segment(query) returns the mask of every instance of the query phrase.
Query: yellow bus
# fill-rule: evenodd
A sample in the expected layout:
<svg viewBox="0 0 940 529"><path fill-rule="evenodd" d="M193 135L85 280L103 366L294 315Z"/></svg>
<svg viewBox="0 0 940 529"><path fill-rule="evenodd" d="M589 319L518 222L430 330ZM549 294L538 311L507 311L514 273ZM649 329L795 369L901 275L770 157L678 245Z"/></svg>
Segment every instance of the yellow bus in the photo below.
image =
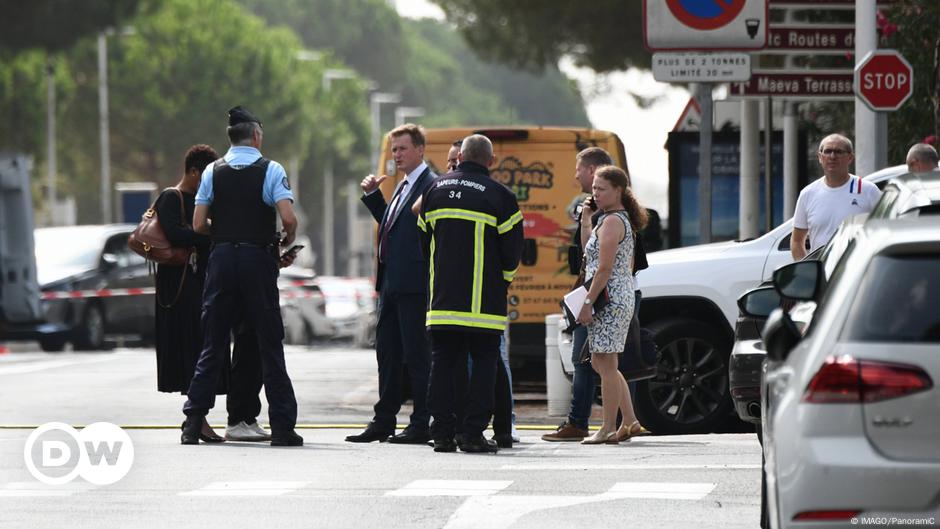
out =
<svg viewBox="0 0 940 529"><path fill-rule="evenodd" d="M522 263L510 288L508 302L510 357L514 369L529 371L530 367L540 373L544 366L545 344L545 316L560 312L559 301L573 286L575 277L569 273L567 255L576 223L572 215L573 206L584 198L575 176L575 159L577 152L591 146L601 147L610 153L615 164L628 172L623 143L614 133L581 128L527 127L506 127L426 129L425 160L438 175L446 173L446 155L453 142L475 133L485 134L493 142L497 163L491 168L491 176L514 191L524 217L525 247ZM395 175L383 182L382 191L388 201L402 174L397 174L386 139L383 143L377 174Z"/></svg>

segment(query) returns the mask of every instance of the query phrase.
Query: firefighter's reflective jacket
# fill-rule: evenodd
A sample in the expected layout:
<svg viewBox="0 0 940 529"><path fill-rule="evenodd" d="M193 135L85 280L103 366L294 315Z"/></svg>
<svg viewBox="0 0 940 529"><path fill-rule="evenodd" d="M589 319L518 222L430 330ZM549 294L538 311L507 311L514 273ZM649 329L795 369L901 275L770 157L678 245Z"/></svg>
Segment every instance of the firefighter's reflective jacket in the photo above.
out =
<svg viewBox="0 0 940 529"><path fill-rule="evenodd" d="M504 185L491 179L486 167L466 160L454 171L438 177L424 195L418 222L419 232L430 265L429 282L429 309L427 313L428 330L442 329L477 330L483 332L502 333L507 324L506 299L508 288L519 266L523 244L523 219L515 195Z"/></svg>

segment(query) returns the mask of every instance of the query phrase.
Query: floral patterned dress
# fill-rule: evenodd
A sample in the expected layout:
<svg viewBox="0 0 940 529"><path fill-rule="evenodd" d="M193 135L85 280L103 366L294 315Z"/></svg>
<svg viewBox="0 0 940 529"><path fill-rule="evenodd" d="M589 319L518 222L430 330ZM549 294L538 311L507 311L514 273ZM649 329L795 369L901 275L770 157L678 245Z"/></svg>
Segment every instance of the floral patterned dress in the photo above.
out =
<svg viewBox="0 0 940 529"><path fill-rule="evenodd" d="M634 240L632 227L625 211L615 211L601 217L593 231L585 248L586 268L586 277L591 278L596 273L599 263L599 241L596 233L605 221L614 222L620 221L624 223L625 234L617 247L612 272L607 284L610 299L610 303L593 315L593 322L588 325L588 342L591 353L619 353L623 351L634 310L635 296L635 281L631 268L634 251Z"/></svg>

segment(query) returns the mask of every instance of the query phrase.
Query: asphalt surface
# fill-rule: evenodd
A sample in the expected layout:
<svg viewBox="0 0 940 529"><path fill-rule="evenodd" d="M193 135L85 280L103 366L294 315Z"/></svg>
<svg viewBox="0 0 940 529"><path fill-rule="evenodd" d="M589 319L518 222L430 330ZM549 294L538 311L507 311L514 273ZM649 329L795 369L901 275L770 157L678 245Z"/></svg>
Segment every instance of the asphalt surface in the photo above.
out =
<svg viewBox="0 0 940 529"><path fill-rule="evenodd" d="M287 360L299 400L301 432L307 442L300 448L279 448L253 443L189 446L179 445L182 396L156 393L152 350L120 349L111 352L50 354L18 351L0 356L0 528L91 527L277 527L552 528L556 527L705 528L758 527L760 449L754 434L719 434L695 436L642 436L620 445L589 446L541 441L539 426L555 424L557 419L544 417L545 405L531 404L522 412L522 442L497 454L437 454L425 446L347 443L342 440L370 418L376 383L373 352L322 346L314 349L288 348ZM105 420L122 426L132 441L134 458L127 474L114 484L95 485L79 477L64 485L43 485L29 472L23 450L34 427L54 420L78 426ZM210 417L212 423L224 423L224 401Z"/></svg>

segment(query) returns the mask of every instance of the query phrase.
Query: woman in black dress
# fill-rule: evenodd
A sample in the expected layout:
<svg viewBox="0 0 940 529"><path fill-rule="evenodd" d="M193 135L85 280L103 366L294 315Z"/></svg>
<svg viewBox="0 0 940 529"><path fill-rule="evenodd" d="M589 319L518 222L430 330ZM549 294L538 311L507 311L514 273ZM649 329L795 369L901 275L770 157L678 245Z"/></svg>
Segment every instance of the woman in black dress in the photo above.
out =
<svg viewBox="0 0 940 529"><path fill-rule="evenodd" d="M218 154L208 145L200 144L189 148L184 159L184 175L176 186L163 190L155 205L160 224L170 243L177 247L194 248L194 253L188 264L183 266L158 265L156 277L156 349L158 390L162 392L179 392L186 395L203 343L201 324L202 297L210 246L210 237L195 232L192 228L196 192L204 169L218 158ZM220 442L224 440L205 421L201 435L203 442ZM217 393L224 394L228 384L227 376L222 375ZM228 368L220 370L227 374Z"/></svg>

